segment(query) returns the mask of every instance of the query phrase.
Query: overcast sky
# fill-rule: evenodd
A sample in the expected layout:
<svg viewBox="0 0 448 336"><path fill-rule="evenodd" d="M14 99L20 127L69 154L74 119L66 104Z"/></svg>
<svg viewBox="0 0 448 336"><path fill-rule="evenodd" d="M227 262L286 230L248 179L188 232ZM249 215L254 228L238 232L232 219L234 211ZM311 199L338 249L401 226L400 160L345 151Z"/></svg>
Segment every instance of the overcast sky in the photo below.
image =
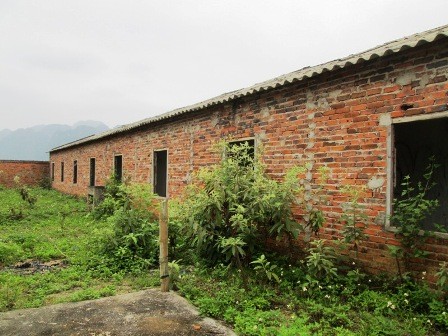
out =
<svg viewBox="0 0 448 336"><path fill-rule="evenodd" d="M72 124L81 120L99 120L111 127L132 122L188 105L296 70L353 54L392 40L443 25L448 24L448 0L326 0L291 1L239 0L167 0L163 1L147 0L0 0L0 129L14 129L49 123Z"/></svg>

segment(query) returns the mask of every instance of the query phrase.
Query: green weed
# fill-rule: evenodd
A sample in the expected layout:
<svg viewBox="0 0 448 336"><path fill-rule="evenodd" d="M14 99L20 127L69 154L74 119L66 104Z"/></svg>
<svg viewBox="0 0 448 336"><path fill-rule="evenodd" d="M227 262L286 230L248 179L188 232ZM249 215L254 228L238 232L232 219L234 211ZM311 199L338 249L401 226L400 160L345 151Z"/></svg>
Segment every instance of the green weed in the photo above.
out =
<svg viewBox="0 0 448 336"><path fill-rule="evenodd" d="M37 199L32 207L25 206L25 217L12 219L9 215L9 209L16 209L24 202L17 190L7 189L0 190L1 204L0 215L0 311L40 306L53 303L101 297L157 285L158 278L143 272L138 267L132 275L110 266L96 251L96 247L107 241L114 232L110 222L103 220L96 220L90 215L84 199L64 195L53 190L34 188L28 191ZM22 275L12 270L15 263L29 259L39 263L56 259L64 261L62 265L53 269L28 275ZM12 269L6 272L6 267Z"/></svg>

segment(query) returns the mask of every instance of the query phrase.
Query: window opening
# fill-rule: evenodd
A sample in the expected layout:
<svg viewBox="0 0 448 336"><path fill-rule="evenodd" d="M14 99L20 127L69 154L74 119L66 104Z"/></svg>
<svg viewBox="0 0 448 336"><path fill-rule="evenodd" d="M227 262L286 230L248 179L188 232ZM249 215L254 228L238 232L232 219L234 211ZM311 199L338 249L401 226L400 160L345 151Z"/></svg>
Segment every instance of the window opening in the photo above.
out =
<svg viewBox="0 0 448 336"><path fill-rule="evenodd" d="M75 184L77 183L78 171L77 160L74 160L73 165L73 183Z"/></svg>
<svg viewBox="0 0 448 336"><path fill-rule="evenodd" d="M424 223L424 227L429 230L437 230L435 224L439 224L443 228L448 229L448 122L448 118L440 118L438 119L422 120L398 123L394 125L394 147L395 151L394 160L393 198L396 199L400 197L402 190L401 184L405 176L409 176L413 185L424 181L423 176L432 156L435 158L435 163L440 165L433 173L432 180L437 184L429 190L427 197L430 199L439 199L439 206L434 213L426 218Z"/></svg>
<svg viewBox="0 0 448 336"><path fill-rule="evenodd" d="M247 158L240 158L240 164L245 167L252 164L253 161L255 156L255 140L253 139L247 139L245 140L232 141L228 143L230 148L240 146L245 146L245 151L240 154L244 156L247 155Z"/></svg>
<svg viewBox="0 0 448 336"><path fill-rule="evenodd" d="M166 197L167 193L167 150L162 150L160 151L154 151L154 161L153 166L154 168L153 173L154 193L162 197Z"/></svg>
<svg viewBox="0 0 448 336"><path fill-rule="evenodd" d="M122 155L116 155L114 158L114 175L116 180L120 182L122 181L123 168L122 165Z"/></svg>
<svg viewBox="0 0 448 336"><path fill-rule="evenodd" d="M95 173L96 166L96 162L95 158L90 158L90 174L89 185L91 186L95 186L95 177L96 171Z"/></svg>
<svg viewBox="0 0 448 336"><path fill-rule="evenodd" d="M56 163L52 162L51 167L51 180L54 181L55 179L55 164Z"/></svg>
<svg viewBox="0 0 448 336"><path fill-rule="evenodd" d="M61 162L61 182L65 181L64 180L64 162Z"/></svg>

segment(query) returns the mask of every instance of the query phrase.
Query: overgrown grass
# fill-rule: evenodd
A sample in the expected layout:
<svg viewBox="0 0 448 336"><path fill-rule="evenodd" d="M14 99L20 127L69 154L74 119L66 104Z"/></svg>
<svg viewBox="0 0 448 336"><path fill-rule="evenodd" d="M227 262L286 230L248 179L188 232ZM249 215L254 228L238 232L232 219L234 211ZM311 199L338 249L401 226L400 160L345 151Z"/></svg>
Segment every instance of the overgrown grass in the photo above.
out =
<svg viewBox="0 0 448 336"><path fill-rule="evenodd" d="M130 291L158 284L157 275L151 276L146 272L134 271L132 275L110 269L103 256L98 255L99 243L111 230L111 224L104 220L95 220L89 212L85 200L61 194L55 191L42 189L31 189L30 192L36 199L35 205L31 205L23 201L17 190L0 189L0 311L22 308L36 307L48 304L97 298ZM11 266L26 259L43 262L56 259L63 260L63 267L57 267L49 271L27 275L18 274Z"/></svg>
<svg viewBox="0 0 448 336"><path fill-rule="evenodd" d="M199 267L189 272L184 272L177 282L180 292L199 308L202 314L224 320L235 328L236 332L241 335L372 335L394 335L398 336L411 335L419 336L428 335L446 335L448 325L444 305L438 300L437 295L422 284L416 284L412 282L400 284L386 282L382 279L368 276L356 277L343 277L310 285L306 281L305 268L301 265L283 265L280 284L265 281L250 270L246 270L249 281L246 288L239 272L220 266L210 269Z"/></svg>
<svg viewBox="0 0 448 336"><path fill-rule="evenodd" d="M176 259L196 263L194 267L176 264L175 287L205 315L227 321L239 335L413 335L445 335L448 331L448 310L446 298L442 293L430 290L425 284L409 280L372 277L364 274L353 265L352 270L332 271L336 267L330 253L316 241L306 258L294 264L288 258L271 255L260 257L247 267L237 269L221 264L211 268L206 266L190 251L182 250L182 256L176 255ZM37 199L33 205L22 200L17 190L0 190L0 311L97 298L159 285L158 271L148 272L148 266L153 258L135 258L130 252L139 253L133 247L139 237L148 234L149 242L156 238L148 221L133 221L132 231L123 231L123 224L134 217L115 211L104 219L93 216L88 210L85 200L67 196L51 190L33 189L28 191ZM18 274L11 266L27 259L46 261L57 259L64 261L64 265L46 272L29 275ZM185 250L184 241L173 240ZM316 264L313 256L318 256L321 262Z"/></svg>

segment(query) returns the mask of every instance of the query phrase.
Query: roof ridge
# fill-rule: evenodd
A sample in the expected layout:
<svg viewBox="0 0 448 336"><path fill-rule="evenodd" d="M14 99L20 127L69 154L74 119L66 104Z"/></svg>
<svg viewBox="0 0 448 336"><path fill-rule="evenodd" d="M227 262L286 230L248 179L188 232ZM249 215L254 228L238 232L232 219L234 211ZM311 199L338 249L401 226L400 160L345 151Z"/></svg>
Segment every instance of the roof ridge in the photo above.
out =
<svg viewBox="0 0 448 336"><path fill-rule="evenodd" d="M200 102L172 110L161 114L128 124L100 133L53 148L50 152L56 151L78 145L87 142L96 140L144 126L154 122L171 118L186 113L200 110L213 105L220 104L248 95L282 86L295 81L299 81L319 75L324 72L337 70L348 66L401 51L404 48L413 48L423 43L433 42L441 36L448 37L448 24L425 31L420 32L394 40L385 43L358 53L348 55L348 56L312 66L307 66L302 68L244 88L228 92Z"/></svg>

